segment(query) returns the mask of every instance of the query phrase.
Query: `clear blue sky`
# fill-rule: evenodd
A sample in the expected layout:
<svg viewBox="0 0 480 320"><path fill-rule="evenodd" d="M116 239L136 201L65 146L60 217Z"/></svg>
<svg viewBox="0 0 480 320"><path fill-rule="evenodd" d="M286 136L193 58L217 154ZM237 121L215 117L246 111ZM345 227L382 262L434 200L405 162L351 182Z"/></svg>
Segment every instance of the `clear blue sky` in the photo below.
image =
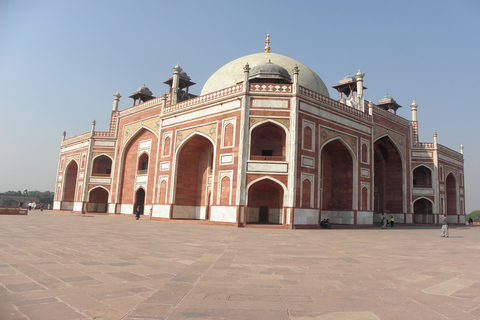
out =
<svg viewBox="0 0 480 320"><path fill-rule="evenodd" d="M97 130L105 132L108 128L114 92L122 93L121 110L131 105L130 95L140 86L146 84L156 97L168 90L164 82L172 73L172 68L178 62L197 85L191 88L192 93L199 94L204 83L219 67L236 58L263 51L266 32L270 32L272 51L297 59L318 73L328 87L333 98L338 95L331 87L349 73L365 72L366 99L376 102L389 92L403 108L397 114L411 119L410 103L415 100L419 106L418 113L421 142L433 142L433 132L437 130L439 143L457 151L462 143L465 148L466 212L480 209L479 87L480 67L480 1L277 1L68 1L42 1L0 0L0 192L10 190L54 190L62 131L67 130L67 138L89 131L93 120L97 120Z"/></svg>

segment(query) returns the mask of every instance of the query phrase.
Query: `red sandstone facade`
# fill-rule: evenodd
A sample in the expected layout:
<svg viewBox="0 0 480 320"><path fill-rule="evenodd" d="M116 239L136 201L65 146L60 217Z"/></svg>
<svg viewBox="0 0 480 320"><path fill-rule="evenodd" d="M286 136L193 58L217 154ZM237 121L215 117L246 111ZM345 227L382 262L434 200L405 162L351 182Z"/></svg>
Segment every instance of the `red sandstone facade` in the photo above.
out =
<svg viewBox="0 0 480 320"><path fill-rule="evenodd" d="M153 219L187 221L237 226L274 225L286 228L318 228L321 220L328 218L336 225L369 226L379 221L381 213L394 216L396 224L439 223L439 216L445 212L452 223L465 223L463 155L436 143L422 143L418 141L418 123L416 119L416 104L412 104L412 122L396 115L397 103L392 99L376 105L363 99L363 73L334 87L341 93L340 100L331 100L319 77L305 78L312 70L295 60L268 52L245 57L251 65L237 59L223 68L237 72L240 78L232 77L230 86L222 86L230 75L219 71L213 75L198 98L188 93L188 87L194 84L179 66L175 67L173 76L166 82L171 89L168 94L154 99L147 87L140 88L133 96L134 106L118 111L119 95L115 96L109 132L96 132L94 122L91 131L62 141L57 177L54 209L78 212L100 212L130 215L139 207L142 214ZM300 67L287 69L293 63Z"/></svg>

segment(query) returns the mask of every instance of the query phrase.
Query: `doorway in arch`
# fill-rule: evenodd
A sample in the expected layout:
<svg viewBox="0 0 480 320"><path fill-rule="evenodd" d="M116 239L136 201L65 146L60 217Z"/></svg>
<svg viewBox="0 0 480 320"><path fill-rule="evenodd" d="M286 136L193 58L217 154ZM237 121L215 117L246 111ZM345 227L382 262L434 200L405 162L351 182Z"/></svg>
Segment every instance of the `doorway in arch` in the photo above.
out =
<svg viewBox="0 0 480 320"><path fill-rule="evenodd" d="M144 214L145 196L145 191L143 188L139 188L136 193L135 198L134 212L132 213L135 214L136 212L136 208L139 207L140 209L140 215L142 215Z"/></svg>
<svg viewBox="0 0 480 320"><path fill-rule="evenodd" d="M278 183L268 179L264 179L255 183L249 188L248 192L247 223L248 224L253 224L257 223L266 224L283 224L283 198L284 194L283 189Z"/></svg>

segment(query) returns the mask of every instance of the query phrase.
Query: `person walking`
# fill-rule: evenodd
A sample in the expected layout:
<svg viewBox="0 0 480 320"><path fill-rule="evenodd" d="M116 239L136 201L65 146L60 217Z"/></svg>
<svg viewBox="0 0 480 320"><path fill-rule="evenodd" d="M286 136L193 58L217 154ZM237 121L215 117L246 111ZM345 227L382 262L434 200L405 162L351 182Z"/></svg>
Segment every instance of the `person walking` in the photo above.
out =
<svg viewBox="0 0 480 320"><path fill-rule="evenodd" d="M137 221L138 219L139 221L140 215L140 206L137 206L136 211L135 217Z"/></svg>
<svg viewBox="0 0 480 320"><path fill-rule="evenodd" d="M449 226L447 218L445 214L443 214L442 229L442 237L449 237Z"/></svg>
<svg viewBox="0 0 480 320"><path fill-rule="evenodd" d="M390 223L391 228L395 227L394 226L394 216L392 215L391 214Z"/></svg>
<svg viewBox="0 0 480 320"><path fill-rule="evenodd" d="M384 212L382 215L382 229L386 229L387 227L388 219L385 214Z"/></svg>

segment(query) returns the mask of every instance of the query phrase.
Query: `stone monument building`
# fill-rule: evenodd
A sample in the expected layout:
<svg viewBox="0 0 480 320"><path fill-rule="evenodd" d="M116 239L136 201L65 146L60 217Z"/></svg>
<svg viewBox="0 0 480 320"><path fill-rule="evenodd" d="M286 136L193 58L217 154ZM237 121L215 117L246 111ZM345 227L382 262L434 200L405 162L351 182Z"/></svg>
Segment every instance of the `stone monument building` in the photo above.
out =
<svg viewBox="0 0 480 320"><path fill-rule="evenodd" d="M452 223L465 223L463 150L457 152L437 143L436 132L431 143L420 142L418 136L417 103L411 103L411 121L396 115L399 104L389 95L375 103L365 100L364 74L360 72L348 76L333 87L339 92L339 100L332 99L322 79L311 69L295 59L271 52L268 35L264 52L245 56L229 62L214 73L204 85L199 96L189 94L189 87L196 85L179 65L173 67L173 74L165 83L170 88L167 94L155 98L145 85L133 93L133 106L119 110L120 93L115 94L109 132L96 132L94 121L89 132L67 139L64 133L60 151L54 206L56 210L132 215L138 206L144 216L160 220L195 221L202 223L238 226L261 225L288 228L318 228L321 220L328 218L334 224L358 226L372 225L379 221L381 213L395 216L395 223L406 224L420 223L435 224L444 212Z"/></svg>

